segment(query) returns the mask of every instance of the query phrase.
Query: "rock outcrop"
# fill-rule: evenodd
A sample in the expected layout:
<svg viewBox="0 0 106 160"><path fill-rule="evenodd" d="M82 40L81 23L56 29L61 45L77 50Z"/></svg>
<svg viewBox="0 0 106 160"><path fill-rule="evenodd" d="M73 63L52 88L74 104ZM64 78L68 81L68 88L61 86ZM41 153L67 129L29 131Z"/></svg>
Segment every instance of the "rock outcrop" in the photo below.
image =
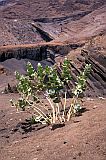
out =
<svg viewBox="0 0 106 160"><path fill-rule="evenodd" d="M0 60L1 70L0 74L1 84L3 83L3 77L8 79L6 84L11 81L11 78L16 79L13 75L14 71L17 70L24 74L26 69L25 66L27 61L30 61L35 69L39 60L43 65L52 65L55 63L60 63L64 58L66 56L73 61L72 66L72 75L73 79L72 82L68 88L69 88L75 85L75 82L80 71L84 67L85 63L90 63L92 66L92 71L88 81L88 88L84 95L89 96L102 96L106 95L106 17L106 4L104 0L92 0L88 1L82 0L68 0L64 1L46 0L42 0L38 2L37 0L25 1L8 0L4 3L0 3L0 53ZM4 76L4 71L7 71L5 75Z"/></svg>

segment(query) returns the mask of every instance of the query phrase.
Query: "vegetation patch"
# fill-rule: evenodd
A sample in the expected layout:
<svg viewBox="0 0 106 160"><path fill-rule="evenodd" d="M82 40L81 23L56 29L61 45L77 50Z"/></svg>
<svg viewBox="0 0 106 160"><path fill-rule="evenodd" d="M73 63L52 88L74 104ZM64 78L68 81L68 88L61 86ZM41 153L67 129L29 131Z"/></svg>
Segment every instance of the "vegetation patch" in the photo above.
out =
<svg viewBox="0 0 106 160"><path fill-rule="evenodd" d="M55 65L51 67L47 66L44 69L40 63L39 62L37 68L36 72L30 62L27 63L27 74L25 75L20 75L17 71L16 73L16 77L18 81L17 88L18 91L20 95L20 97L17 102L14 102L14 100L10 100L11 104L17 108L18 109L20 109L24 111L26 110L32 113L31 123L38 123L51 125L58 124L65 124L65 122L70 120L72 116L76 115L77 113L81 111L82 107L81 107L79 99L79 95L85 90L87 78L89 75L91 68L91 64L86 64L84 69L79 75L77 79L76 86L69 92L73 92L73 97L71 101L69 106L67 106L67 87L66 89L67 84L71 81L72 77L71 76L71 64L69 60L65 59L62 65L62 69L60 74L58 74L58 67ZM42 104L42 98L45 99L49 106Z"/></svg>

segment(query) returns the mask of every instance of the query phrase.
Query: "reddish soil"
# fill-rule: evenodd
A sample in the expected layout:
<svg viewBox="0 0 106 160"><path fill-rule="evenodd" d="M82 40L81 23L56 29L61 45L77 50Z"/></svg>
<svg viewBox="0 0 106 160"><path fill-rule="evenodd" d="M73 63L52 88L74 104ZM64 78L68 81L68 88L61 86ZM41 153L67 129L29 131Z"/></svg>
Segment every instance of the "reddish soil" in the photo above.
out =
<svg viewBox="0 0 106 160"><path fill-rule="evenodd" d="M104 0L43 0L38 1L38 0L9 0L0 2L0 160L71 160L75 159L80 160L105 160L106 158L106 97L106 85L106 1ZM25 75L26 71L26 62L30 61L36 70L38 60L43 66L48 65L52 65L55 63L59 64L62 63L65 56L70 60L72 60L72 85L69 89L74 85L80 70L81 70L86 63L91 63L92 67L91 73L87 82L87 91L84 93L85 97L82 104L86 109L84 113L80 116L74 117L64 127L55 129L53 132L49 126L38 124L31 125L25 118L30 118L30 114L26 112L17 112L16 109L11 107L9 101L12 98L17 99L18 95L15 91L16 80L14 72L16 70ZM13 88L9 90L8 83ZM71 101L68 98L68 103ZM14 92L11 95L10 92Z"/></svg>
<svg viewBox="0 0 106 160"><path fill-rule="evenodd" d="M33 127L32 131L30 130L26 133L20 129L16 131L16 125L20 122L24 122L26 118L30 117L29 114L21 112L17 113L15 108L11 108L9 103L9 99L17 96L17 95L10 94L6 95L0 95L0 120L1 118L0 125L0 160L10 160L14 159L19 160L45 160L43 159L50 160L66 160L64 159L71 160L75 159L82 160L106 160L106 126L106 99L93 99L89 98L83 99L83 106L86 107L86 111L81 115L83 116L73 117L71 121L67 123L64 127L51 131L50 127L43 128L41 125L41 130L39 126Z"/></svg>
<svg viewBox="0 0 106 160"><path fill-rule="evenodd" d="M106 19L105 21L106 9L105 0L91 0L86 2L85 0L63 0L65 1L57 0L40 0L40 2L37 0L30 0L30 3L28 0L24 1L8 0L6 4L4 5L0 5L0 46L5 45L10 45L26 44L44 42L45 40L39 32L35 26L36 26L47 33L48 34L56 41L69 42L81 41L92 37L97 35L105 30L105 25Z"/></svg>

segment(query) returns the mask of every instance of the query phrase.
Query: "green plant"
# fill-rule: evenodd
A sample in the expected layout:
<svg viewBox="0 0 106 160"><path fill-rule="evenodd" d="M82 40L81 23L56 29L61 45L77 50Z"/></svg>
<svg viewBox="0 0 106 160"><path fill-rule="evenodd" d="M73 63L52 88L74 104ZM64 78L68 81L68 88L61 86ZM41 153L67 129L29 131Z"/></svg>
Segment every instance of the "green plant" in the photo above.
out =
<svg viewBox="0 0 106 160"><path fill-rule="evenodd" d="M91 70L91 64L86 64L86 65L83 72L82 71L78 77L78 80L77 80L75 89L73 90L73 94L78 97L79 95L80 94L81 94L86 87L86 82Z"/></svg>
<svg viewBox="0 0 106 160"><path fill-rule="evenodd" d="M70 120L71 116L77 113L81 108L79 103L78 100L80 93L82 93L85 88L86 84L86 81L91 69L91 65L90 64L86 64L86 65L83 72L82 71L78 77L78 80L75 89L73 89L73 98L69 108L67 112L66 110L67 94L66 86L67 84L71 79L71 65L69 60L65 59L62 65L62 67L61 76L58 75L57 67L55 66L51 67L47 66L44 69L40 63L38 63L37 71L36 72L29 61L27 64L27 76L21 75L17 72L16 73L16 77L19 82L17 86L17 89L19 93L21 98L19 98L17 102L13 102L13 100L11 100L12 105L16 106L18 110L20 107L23 111L27 109L31 111L31 113L33 113L32 120L33 122L48 123L46 124L64 123ZM47 101L51 110L51 112L44 104L42 107L41 98L38 98L39 94L40 94L42 93L44 97ZM62 93L64 93L64 103L62 100Z"/></svg>
<svg viewBox="0 0 106 160"><path fill-rule="evenodd" d="M86 82L89 75L91 71L91 64L86 64L84 70L85 71L80 72L79 76L77 78L76 86L75 87L72 91L73 95L71 106L69 112L72 112L72 114L76 114L78 112L83 108L80 106L79 99L80 94L83 93L84 89L85 91L86 86ZM68 122L71 116L71 114L68 114Z"/></svg>

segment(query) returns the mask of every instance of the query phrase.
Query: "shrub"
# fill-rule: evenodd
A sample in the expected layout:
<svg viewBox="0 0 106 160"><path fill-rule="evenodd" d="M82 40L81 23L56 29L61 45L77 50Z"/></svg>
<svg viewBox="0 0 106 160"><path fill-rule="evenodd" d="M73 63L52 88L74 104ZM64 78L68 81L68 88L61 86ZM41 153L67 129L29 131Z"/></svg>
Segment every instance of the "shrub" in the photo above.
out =
<svg viewBox="0 0 106 160"><path fill-rule="evenodd" d="M37 122L50 124L63 123L70 120L71 116L75 115L76 113L80 111L81 107L78 101L78 99L79 95L83 92L86 86L86 81L91 69L91 65L90 64L86 64L86 65L83 72L81 72L76 83L76 87L72 90L73 96L72 101L68 109L67 106L67 91L66 86L71 80L71 65L69 60L65 59L62 65L62 70L60 74L62 76L59 76L58 71L56 66L51 66L53 67L46 66L44 69L40 63L38 63L37 70L36 72L30 62L27 63L27 76L21 75L17 72L16 73L16 77L18 81L17 89L20 95L20 97L17 102L13 102L13 100L10 100L13 106L16 106L17 109L21 108L24 112L26 110L30 110L33 112L32 121ZM41 102L41 98L38 98L38 95L41 94L41 92L48 102L51 109L51 111L44 105L42 106ZM62 96L64 93L64 104L62 101Z"/></svg>

